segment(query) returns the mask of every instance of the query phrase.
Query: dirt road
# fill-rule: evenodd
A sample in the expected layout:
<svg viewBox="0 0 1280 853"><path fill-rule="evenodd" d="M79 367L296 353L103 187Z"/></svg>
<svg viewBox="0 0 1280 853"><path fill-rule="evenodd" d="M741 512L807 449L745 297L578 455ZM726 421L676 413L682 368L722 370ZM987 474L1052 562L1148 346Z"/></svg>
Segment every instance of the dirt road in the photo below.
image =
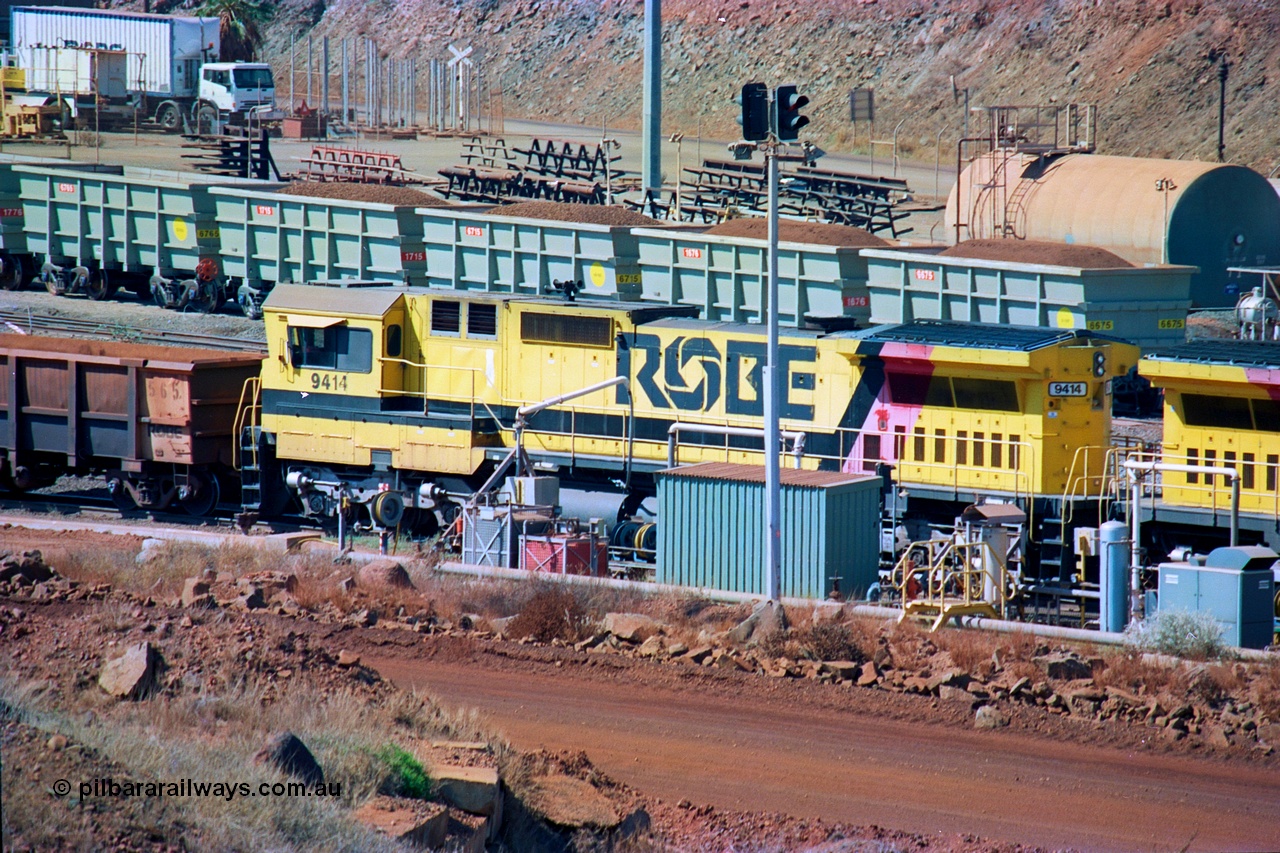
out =
<svg viewBox="0 0 1280 853"><path fill-rule="evenodd" d="M840 687L825 688L837 699L812 705L788 685L766 682L767 690L744 690L736 683L681 685L639 668L612 672L479 655L470 661L395 657L369 658L368 663L402 687L424 688L445 705L476 708L520 749L584 750L599 769L653 797L711 804L719 808L783 813L889 827L922 833L964 833L1035 845L1101 850L1280 850L1280 775L1246 763L1170 756L1045 740L1012 730L982 732L868 714L865 701L839 707Z"/></svg>

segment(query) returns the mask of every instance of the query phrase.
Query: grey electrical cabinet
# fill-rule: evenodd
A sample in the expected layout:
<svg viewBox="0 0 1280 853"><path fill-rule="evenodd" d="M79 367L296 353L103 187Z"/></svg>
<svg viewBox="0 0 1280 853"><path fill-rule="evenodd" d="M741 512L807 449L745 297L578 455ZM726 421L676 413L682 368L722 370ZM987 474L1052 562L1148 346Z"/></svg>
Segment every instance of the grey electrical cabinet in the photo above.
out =
<svg viewBox="0 0 1280 853"><path fill-rule="evenodd" d="M1274 629L1274 606L1275 584L1272 569L1278 558L1276 553L1263 546L1217 548L1201 561L1182 563L1164 563L1159 566L1159 609L1210 612L1223 628L1223 640L1231 645L1248 648L1263 648L1271 643Z"/></svg>

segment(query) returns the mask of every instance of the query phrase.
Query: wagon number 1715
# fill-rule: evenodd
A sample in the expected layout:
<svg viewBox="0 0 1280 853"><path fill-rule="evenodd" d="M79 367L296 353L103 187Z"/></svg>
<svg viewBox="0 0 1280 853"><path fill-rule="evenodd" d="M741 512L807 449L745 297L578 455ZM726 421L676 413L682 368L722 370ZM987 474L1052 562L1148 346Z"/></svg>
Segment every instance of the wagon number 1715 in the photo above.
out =
<svg viewBox="0 0 1280 853"><path fill-rule="evenodd" d="M313 390L334 390L347 391L347 375L342 375L322 374L314 372L310 374L310 382Z"/></svg>

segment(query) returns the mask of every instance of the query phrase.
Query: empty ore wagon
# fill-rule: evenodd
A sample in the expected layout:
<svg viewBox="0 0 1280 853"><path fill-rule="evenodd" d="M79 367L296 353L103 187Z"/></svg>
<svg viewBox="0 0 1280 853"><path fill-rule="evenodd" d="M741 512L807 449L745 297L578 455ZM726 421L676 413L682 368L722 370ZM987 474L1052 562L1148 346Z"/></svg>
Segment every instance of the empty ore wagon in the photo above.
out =
<svg viewBox="0 0 1280 853"><path fill-rule="evenodd" d="M0 486L22 491L47 485L60 474L105 474L112 497L123 508L165 509L178 506L197 516L212 512L220 498L220 482L231 474L233 438L244 382L258 374L262 356L252 354L20 335L0 335Z"/></svg>

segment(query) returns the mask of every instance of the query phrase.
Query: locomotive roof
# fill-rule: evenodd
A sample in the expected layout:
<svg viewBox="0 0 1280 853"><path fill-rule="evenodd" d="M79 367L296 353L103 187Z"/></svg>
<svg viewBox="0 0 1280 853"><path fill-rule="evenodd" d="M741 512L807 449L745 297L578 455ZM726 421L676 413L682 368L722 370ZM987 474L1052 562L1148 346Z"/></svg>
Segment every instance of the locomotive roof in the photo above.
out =
<svg viewBox="0 0 1280 853"><path fill-rule="evenodd" d="M1280 369L1280 343L1227 340L1211 340L1194 342L1152 352L1144 356L1144 360L1231 366Z"/></svg>
<svg viewBox="0 0 1280 853"><path fill-rule="evenodd" d="M1037 327L986 324L931 320L917 320L909 323L878 326L865 330L832 333L831 337L845 337L877 343L898 343L937 346L1029 352L1072 341L1096 340L1120 343L1127 343L1118 338L1080 329L1053 329Z"/></svg>
<svg viewBox="0 0 1280 853"><path fill-rule="evenodd" d="M328 286L285 284L278 284L269 293L264 302L264 308L275 310L320 312L348 316L382 316L406 293L405 289L391 286L359 286L363 283L356 282L351 286Z"/></svg>

